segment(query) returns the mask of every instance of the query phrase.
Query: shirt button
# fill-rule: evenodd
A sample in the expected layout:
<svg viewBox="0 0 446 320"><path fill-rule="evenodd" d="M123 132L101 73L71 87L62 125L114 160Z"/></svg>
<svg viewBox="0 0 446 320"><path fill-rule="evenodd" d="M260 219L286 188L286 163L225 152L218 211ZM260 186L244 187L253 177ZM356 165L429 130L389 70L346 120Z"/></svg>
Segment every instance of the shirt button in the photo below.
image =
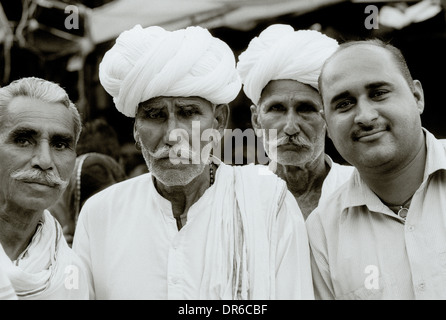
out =
<svg viewBox="0 0 446 320"><path fill-rule="evenodd" d="M409 225L408 227L408 231L414 231L415 227L413 225Z"/></svg>
<svg viewBox="0 0 446 320"><path fill-rule="evenodd" d="M423 291L425 290L425 285L426 287L425 282L420 282L417 287L418 287L418 290Z"/></svg>

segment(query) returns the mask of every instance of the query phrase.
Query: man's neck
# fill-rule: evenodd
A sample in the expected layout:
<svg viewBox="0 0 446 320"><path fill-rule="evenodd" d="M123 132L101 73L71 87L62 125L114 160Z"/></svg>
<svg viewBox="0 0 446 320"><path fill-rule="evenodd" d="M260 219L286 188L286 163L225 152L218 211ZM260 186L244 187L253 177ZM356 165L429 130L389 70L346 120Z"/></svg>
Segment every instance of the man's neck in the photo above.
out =
<svg viewBox="0 0 446 320"><path fill-rule="evenodd" d="M321 156L313 162L300 166L285 165L277 164L277 169L276 174L281 178L286 181L288 190L295 196L305 220L318 204L320 197L323 183L330 169L325 160L325 154L321 154Z"/></svg>
<svg viewBox="0 0 446 320"><path fill-rule="evenodd" d="M186 214L191 206L201 198L205 191L209 188L210 184L210 180L209 165L206 165L202 173L191 181L190 183L184 186L166 186L156 179L154 180L155 186L160 195L166 199L171 202L173 214L176 219L179 219L182 215Z"/></svg>
<svg viewBox="0 0 446 320"><path fill-rule="evenodd" d="M425 143L422 143L414 157L406 164L401 166L399 169L387 172L374 173L359 171L362 178L370 188L383 202L397 205L401 205L412 197L421 184L423 180L426 161L426 147Z"/></svg>
<svg viewBox="0 0 446 320"><path fill-rule="evenodd" d="M11 260L16 260L21 253L26 249L35 233L38 224L43 215L43 211L37 211L25 210L17 208L14 210L2 208L0 211L0 242L5 252Z"/></svg>

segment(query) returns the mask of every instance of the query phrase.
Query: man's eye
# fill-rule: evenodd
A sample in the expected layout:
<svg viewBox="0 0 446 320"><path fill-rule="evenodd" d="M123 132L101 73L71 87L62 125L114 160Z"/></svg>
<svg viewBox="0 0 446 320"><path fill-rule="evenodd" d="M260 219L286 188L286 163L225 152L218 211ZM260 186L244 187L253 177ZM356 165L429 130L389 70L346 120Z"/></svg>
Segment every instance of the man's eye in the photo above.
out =
<svg viewBox="0 0 446 320"><path fill-rule="evenodd" d="M318 112L318 111L313 105L306 103L299 105L297 109L297 112L306 112L304 113L311 112Z"/></svg>
<svg viewBox="0 0 446 320"><path fill-rule="evenodd" d="M164 117L164 112L162 110L150 109L148 110L144 110L144 117L150 119L159 119Z"/></svg>
<svg viewBox="0 0 446 320"><path fill-rule="evenodd" d="M64 142L58 142L54 143L53 147L59 150L63 150L68 148L71 146L68 143Z"/></svg>
<svg viewBox="0 0 446 320"><path fill-rule="evenodd" d="M279 104L273 104L275 105L271 105L268 109L268 111L273 112L285 111L286 108L283 105Z"/></svg>
<svg viewBox="0 0 446 320"><path fill-rule="evenodd" d="M345 100L335 105L335 110L341 111L346 111L350 109L353 105L353 101L351 100Z"/></svg>
<svg viewBox="0 0 446 320"><path fill-rule="evenodd" d="M371 98L382 98L389 92L386 90L377 90L375 91L374 91L370 94Z"/></svg>
<svg viewBox="0 0 446 320"><path fill-rule="evenodd" d="M19 137L14 140L14 143L22 147L23 147L27 146L31 144L31 141L27 138L19 138Z"/></svg>
<svg viewBox="0 0 446 320"><path fill-rule="evenodd" d="M184 117L191 117L196 115L200 113L199 112L196 108L184 108L179 111L180 115Z"/></svg>

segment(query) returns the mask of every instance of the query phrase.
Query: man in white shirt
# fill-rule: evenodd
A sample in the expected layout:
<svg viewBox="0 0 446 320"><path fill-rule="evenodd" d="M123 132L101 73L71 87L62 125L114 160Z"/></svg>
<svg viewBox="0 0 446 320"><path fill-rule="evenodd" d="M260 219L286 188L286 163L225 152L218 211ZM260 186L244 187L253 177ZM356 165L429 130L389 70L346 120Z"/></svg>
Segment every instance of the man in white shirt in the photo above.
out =
<svg viewBox="0 0 446 320"><path fill-rule="evenodd" d="M321 112L323 108L318 89L318 79L323 63L338 47L337 41L314 30L295 30L289 25L276 24L268 27L250 42L249 46L239 57L237 68L241 77L245 94L255 104L251 106L252 124L258 136L263 138L265 151L272 160L269 166L271 170L284 180L297 201L305 220L319 204L348 179L353 171L353 167L337 164L325 153L326 124Z"/></svg>
<svg viewBox="0 0 446 320"><path fill-rule="evenodd" d="M134 137L143 154L150 173L139 176L114 185L88 199L79 216L73 247L85 263L90 280L90 299L313 299L313 294L308 242L304 223L298 205L282 180L273 175L262 175L259 166L231 167L210 155L212 146L222 135L228 119L228 105L239 93L241 85L235 66L235 59L230 47L201 27L191 27L171 32L158 27L143 28L139 25L119 35L115 45L105 55L100 67L100 82L113 97L117 110L130 117L135 117Z"/></svg>
<svg viewBox="0 0 446 320"><path fill-rule="evenodd" d="M401 52L393 46L377 40L346 43L328 60L321 73L320 86L329 135L340 154L356 167L351 179L315 210L306 222L312 251L313 272L316 298L325 299L446 299L446 294L446 148L446 141L437 139L422 127L420 116L424 109L424 98L421 82L413 80Z"/></svg>
<svg viewBox="0 0 446 320"><path fill-rule="evenodd" d="M81 129L80 115L63 88L54 83L41 79L31 77L19 79L0 89L0 179L1 183L0 194L0 242L4 250L0 250L0 268L6 272L19 299L88 299L88 288L84 272L79 259L69 247L64 239L61 226L46 208L54 204L67 185L74 166L76 156L75 148Z"/></svg>

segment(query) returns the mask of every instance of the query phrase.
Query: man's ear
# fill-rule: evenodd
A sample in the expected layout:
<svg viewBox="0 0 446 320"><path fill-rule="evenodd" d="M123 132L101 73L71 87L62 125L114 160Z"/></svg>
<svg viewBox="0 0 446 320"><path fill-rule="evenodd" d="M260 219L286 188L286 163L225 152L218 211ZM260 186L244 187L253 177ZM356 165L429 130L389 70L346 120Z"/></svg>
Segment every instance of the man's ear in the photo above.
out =
<svg viewBox="0 0 446 320"><path fill-rule="evenodd" d="M421 116L422 112L423 114L425 102L424 101L424 93L421 82L419 80L415 80L413 81L414 89L413 93L417 103L417 107Z"/></svg>
<svg viewBox="0 0 446 320"><path fill-rule="evenodd" d="M262 132L261 127L258 120L258 108L256 105L252 105L250 106L251 116L251 123L257 137L262 137Z"/></svg>
<svg viewBox="0 0 446 320"><path fill-rule="evenodd" d="M229 112L230 114L229 105L227 104L218 104L215 109L214 118L215 125L214 129L215 129L220 132L221 135L223 136L224 131L226 128L228 124L229 118Z"/></svg>
<svg viewBox="0 0 446 320"><path fill-rule="evenodd" d="M135 122L133 126L133 134L135 141L135 142L139 142L139 133L137 129L136 119L135 118Z"/></svg>

